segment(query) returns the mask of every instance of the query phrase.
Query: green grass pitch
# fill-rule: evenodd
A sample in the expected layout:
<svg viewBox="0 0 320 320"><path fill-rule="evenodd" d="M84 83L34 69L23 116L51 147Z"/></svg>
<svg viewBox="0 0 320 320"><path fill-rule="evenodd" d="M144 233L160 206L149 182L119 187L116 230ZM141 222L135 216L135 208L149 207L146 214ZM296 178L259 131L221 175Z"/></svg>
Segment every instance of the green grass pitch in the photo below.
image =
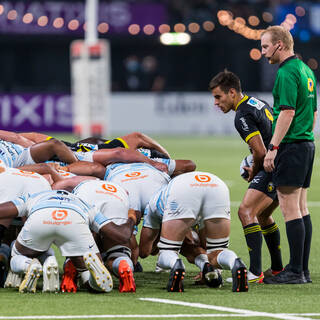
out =
<svg viewBox="0 0 320 320"><path fill-rule="evenodd" d="M266 319L272 318L283 319L320 319L320 304L318 304L320 295L320 267L319 253L320 239L317 228L320 224L320 201L319 152L317 151L311 188L308 195L309 207L312 218L314 231L310 261L310 268L313 284L275 286L260 284L251 284L248 293L231 293L231 284L225 282L222 288L214 289L194 285L193 277L197 274L197 268L185 262L186 266L185 293L169 293L165 290L168 274L164 273L158 274L154 273L155 263L154 256L141 261L145 272L135 274L137 288L137 292L133 294L126 293L120 294L117 289L118 281L114 278L114 290L108 294L90 294L84 291L73 294L42 294L40 286L37 294L19 294L15 289L0 289L0 319L22 319L26 316L30 319L75 319L84 316L88 318L112 318L117 317L124 318L184 318L193 319L207 317L217 319L231 318ZM237 216L237 207L242 198L247 187L247 183L239 176L239 165L241 161L249 152L245 143L241 142L240 137L173 137L155 137L161 144L167 148L173 159L192 159L197 165L197 170L211 172L217 175L227 183L230 189L232 205L232 221L230 247L248 264L249 259L241 225ZM288 262L288 248L283 220L281 213L277 208L274 216L280 227L284 265ZM165 299L184 302L184 305L179 305L141 300L141 298ZM263 249L263 269L268 269L270 263L265 243ZM230 272L224 270L223 275L224 279L230 276ZM60 267L64 260L59 256ZM319 150L319 140L317 146Z"/></svg>

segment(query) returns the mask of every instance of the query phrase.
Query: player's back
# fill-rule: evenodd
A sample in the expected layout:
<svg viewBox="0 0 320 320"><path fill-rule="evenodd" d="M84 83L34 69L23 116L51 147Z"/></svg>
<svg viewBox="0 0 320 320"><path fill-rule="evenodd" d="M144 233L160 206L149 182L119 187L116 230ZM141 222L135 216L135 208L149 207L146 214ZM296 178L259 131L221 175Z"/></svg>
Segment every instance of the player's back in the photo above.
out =
<svg viewBox="0 0 320 320"><path fill-rule="evenodd" d="M73 190L73 193L88 203L96 206L101 213L111 221L115 223L120 224L125 223L128 217L129 203L129 198L127 193L121 186L117 184L112 182L108 182L100 180L89 180L81 183Z"/></svg>
<svg viewBox="0 0 320 320"><path fill-rule="evenodd" d="M51 190L51 187L49 183L45 178L38 174L34 172L30 172L17 169L13 168L6 168L0 175L0 203L13 200L14 198L26 195L27 194L37 193L46 190Z"/></svg>
<svg viewBox="0 0 320 320"><path fill-rule="evenodd" d="M162 186L167 184L170 180L170 177L165 173L156 169L150 165L143 163L132 163L130 164L116 164L107 167L105 179L106 181L110 181L121 185L124 189L128 191L129 195L130 208L143 212L150 199Z"/></svg>

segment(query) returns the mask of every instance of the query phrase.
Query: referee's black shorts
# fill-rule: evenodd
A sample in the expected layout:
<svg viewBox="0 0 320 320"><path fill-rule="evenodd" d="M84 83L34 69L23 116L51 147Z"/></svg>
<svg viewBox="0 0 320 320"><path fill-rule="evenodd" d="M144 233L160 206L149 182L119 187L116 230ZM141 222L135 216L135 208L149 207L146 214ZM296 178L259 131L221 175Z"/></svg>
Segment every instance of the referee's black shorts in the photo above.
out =
<svg viewBox="0 0 320 320"><path fill-rule="evenodd" d="M273 182L276 187L281 186L290 186L308 188L310 185L311 178L314 159L315 153L315 146L313 141L300 141L302 142L286 143L281 143L279 148L278 153L275 159L275 168L273 172Z"/></svg>

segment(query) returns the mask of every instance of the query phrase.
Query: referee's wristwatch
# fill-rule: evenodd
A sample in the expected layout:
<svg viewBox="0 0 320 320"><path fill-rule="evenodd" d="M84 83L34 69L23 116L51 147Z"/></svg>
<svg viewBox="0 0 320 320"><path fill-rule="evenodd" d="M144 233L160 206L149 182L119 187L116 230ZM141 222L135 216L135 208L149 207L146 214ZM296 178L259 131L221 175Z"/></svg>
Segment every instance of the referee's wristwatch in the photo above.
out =
<svg viewBox="0 0 320 320"><path fill-rule="evenodd" d="M278 150L279 148L279 146L276 146L272 144L269 144L268 146L268 150L273 151L274 150Z"/></svg>

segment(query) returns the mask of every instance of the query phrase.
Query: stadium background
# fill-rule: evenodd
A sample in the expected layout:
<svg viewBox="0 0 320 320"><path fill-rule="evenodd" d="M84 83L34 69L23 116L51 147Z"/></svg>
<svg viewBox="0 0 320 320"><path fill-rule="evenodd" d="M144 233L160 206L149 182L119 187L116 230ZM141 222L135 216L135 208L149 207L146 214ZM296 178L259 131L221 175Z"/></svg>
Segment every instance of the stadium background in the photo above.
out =
<svg viewBox="0 0 320 320"><path fill-rule="evenodd" d="M111 104L111 135L125 134L137 130L150 134L166 147L174 158L195 160L199 170L214 172L228 183L231 194L233 219L231 237L231 248L248 263L248 255L240 223L237 218L237 208L247 187L239 175L239 163L248 152L245 143L241 142L233 126L233 114L223 115L213 107L213 100L207 89L208 83L212 76L225 68L237 73L241 79L244 91L254 93L272 103L271 91L277 67L271 66L252 49L260 49L259 41L247 37L255 37L255 33L242 35L232 30L234 26L221 10L230 12L232 18L254 30L262 29L270 25L283 23L291 13L296 19L289 16L295 43L295 49L312 68L319 80L320 44L320 1L234 0L225 1L203 0L123 1L100 1L99 38L110 40L111 50L112 89ZM70 45L72 41L83 37L84 1L1 1L0 7L0 128L18 131L43 131L67 139L75 139L72 133ZM181 296L172 296L164 291L167 274L153 275L155 259L151 258L141 261L146 272L137 275L137 293L133 296L121 295L115 290L107 297L99 295L95 296L83 292L76 295L35 295L20 295L13 290L0 290L1 303L0 310L1 316L48 316L109 314L109 319L112 315L189 314L199 317L199 313L218 313L220 311L195 309L178 306L159 305L140 301L139 298L151 297L180 300L270 313L268 315L241 313L253 319L280 317L277 313L314 313L313 319L320 318L320 308L318 304L320 276L318 259L320 242L317 232L320 188L319 167L319 153L317 153L312 184L309 195L309 206L315 227L311 257L311 270L313 285L290 287L251 286L247 295L233 295L229 283L217 291L193 285L192 276L196 275L196 267L187 266L186 292ZM167 23L171 31L183 29L182 23L191 37L191 42L184 46L163 46L159 40L159 26ZM278 209L274 215L281 228L284 262L288 260L288 248L281 214ZM264 245L263 268L269 268L269 259ZM152 29L143 27L153 24L155 31L148 35ZM31 22L26 14L31 12L34 16ZM72 20L78 20L79 26L73 25ZM16 309L17 298L21 303ZM291 317L283 315L283 320Z"/></svg>

